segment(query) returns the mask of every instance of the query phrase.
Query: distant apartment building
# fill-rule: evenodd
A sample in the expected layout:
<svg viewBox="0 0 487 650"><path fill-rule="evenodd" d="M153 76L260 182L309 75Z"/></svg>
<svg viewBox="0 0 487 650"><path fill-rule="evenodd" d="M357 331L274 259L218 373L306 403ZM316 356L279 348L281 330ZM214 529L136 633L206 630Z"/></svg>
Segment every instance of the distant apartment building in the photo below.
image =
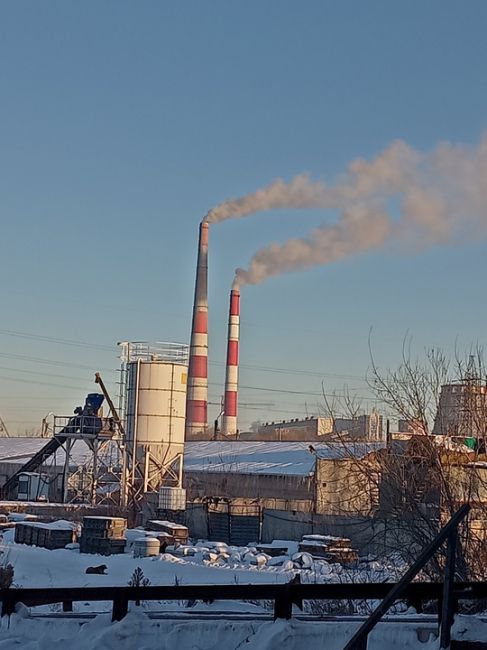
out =
<svg viewBox="0 0 487 650"><path fill-rule="evenodd" d="M383 440L383 421L382 416L375 413L361 415L354 418L309 417L302 419L294 419L276 422L268 422L260 426L257 431L241 434L239 440L294 441L320 441L331 440L339 438L349 440L357 440L374 442Z"/></svg>
<svg viewBox="0 0 487 650"><path fill-rule="evenodd" d="M240 439L245 439L277 441L310 441L329 436L333 433L333 419L329 417L314 417L310 416L301 420L297 418L286 421L267 422L259 427L257 432L250 434L242 434Z"/></svg>
<svg viewBox="0 0 487 650"><path fill-rule="evenodd" d="M375 412L370 413L357 416L353 418L336 418L334 422L334 428L335 432L351 440L378 441L382 441L384 436L383 425L383 416Z"/></svg>

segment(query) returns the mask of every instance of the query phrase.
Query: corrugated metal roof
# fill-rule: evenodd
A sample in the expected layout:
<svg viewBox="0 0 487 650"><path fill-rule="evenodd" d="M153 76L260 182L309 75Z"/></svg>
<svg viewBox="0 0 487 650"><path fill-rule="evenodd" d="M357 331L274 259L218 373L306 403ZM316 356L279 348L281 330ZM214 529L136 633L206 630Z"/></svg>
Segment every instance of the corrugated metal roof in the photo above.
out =
<svg viewBox="0 0 487 650"><path fill-rule="evenodd" d="M315 456L325 459L336 459L350 457L361 457L384 446L380 443L336 443L322 444L315 442L223 441L189 441L185 444L184 467L185 471L227 472L269 474L283 474L303 476L309 475L313 472ZM40 438L17 438L0 438L0 462L10 462L21 465L44 446L48 440ZM72 454L72 464L82 464L87 459L89 452L85 444L77 440L73 447ZM58 464L63 462L61 449ZM310 450L310 444L314 450Z"/></svg>
<svg viewBox="0 0 487 650"><path fill-rule="evenodd" d="M381 443L351 443L347 445L340 443L319 444L315 441L309 442L230 441L188 441L185 446L184 471L230 472L243 473L278 474L299 475L304 476L312 474L314 467L315 455L323 459L335 459L352 457L360 457L383 446Z"/></svg>
<svg viewBox="0 0 487 650"><path fill-rule="evenodd" d="M9 462L21 465L25 463L47 443L50 439L35 437L0 437L0 462ZM83 464L89 455L89 451L87 447L84 443L77 441L73 446L71 456L73 464ZM62 457L64 455L62 450L59 450L59 462L61 465L64 461Z"/></svg>

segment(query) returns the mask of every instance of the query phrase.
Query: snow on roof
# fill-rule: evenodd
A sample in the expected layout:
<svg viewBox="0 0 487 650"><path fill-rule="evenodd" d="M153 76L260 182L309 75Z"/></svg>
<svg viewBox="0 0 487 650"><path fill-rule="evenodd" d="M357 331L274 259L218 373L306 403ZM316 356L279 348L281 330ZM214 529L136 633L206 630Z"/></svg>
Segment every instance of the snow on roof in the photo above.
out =
<svg viewBox="0 0 487 650"><path fill-rule="evenodd" d="M317 441L305 442L230 441L189 441L185 443L184 470L191 472L223 472L271 474L282 474L302 476L312 475L316 456L322 459L335 459L351 457L360 457L383 446L381 443L331 443L323 444ZM49 440L44 438L0 438L0 462L9 462L21 465L41 449ZM86 461L90 453L87 446L81 441L76 441L71 452L72 465L81 465ZM64 452L59 450L56 464L62 464L64 460Z"/></svg>
<svg viewBox="0 0 487 650"><path fill-rule="evenodd" d="M0 462L8 462L22 465L49 442L50 438L30 437L0 437ZM88 457L90 453L86 445L80 441L76 441L71 450L71 457L73 464L80 465L84 463ZM64 452L59 449L58 464L64 463Z"/></svg>
<svg viewBox="0 0 487 650"><path fill-rule="evenodd" d="M188 441L185 446L184 469L188 471L224 472L297 475L304 476L313 474L315 455L322 459L335 459L352 457L361 457L370 451L374 451L383 445L376 443L371 444L359 443L329 443L325 445L315 441L311 442L230 441L229 441Z"/></svg>

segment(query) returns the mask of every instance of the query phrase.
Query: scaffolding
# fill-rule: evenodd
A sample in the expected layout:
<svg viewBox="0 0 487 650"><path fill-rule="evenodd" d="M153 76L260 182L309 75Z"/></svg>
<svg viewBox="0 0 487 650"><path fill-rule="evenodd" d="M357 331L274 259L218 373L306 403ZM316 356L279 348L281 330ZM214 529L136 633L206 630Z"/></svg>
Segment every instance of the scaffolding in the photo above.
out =
<svg viewBox="0 0 487 650"><path fill-rule="evenodd" d="M62 502L67 503L89 503L93 505L110 504L123 506L125 499L125 465L123 449L123 437L118 424L113 417L88 416L75 414L75 416L54 416L53 421L54 438L62 441L60 446L64 453L64 464L62 474ZM80 464L73 463L72 450L76 443L85 445L88 451L86 459Z"/></svg>

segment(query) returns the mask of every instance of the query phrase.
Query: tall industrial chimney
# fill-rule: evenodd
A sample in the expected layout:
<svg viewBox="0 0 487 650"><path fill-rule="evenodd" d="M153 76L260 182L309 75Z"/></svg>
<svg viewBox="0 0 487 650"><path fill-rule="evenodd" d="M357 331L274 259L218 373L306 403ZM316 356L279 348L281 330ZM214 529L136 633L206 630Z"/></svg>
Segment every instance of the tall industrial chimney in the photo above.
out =
<svg viewBox="0 0 487 650"><path fill-rule="evenodd" d="M189 363L187 383L186 416L185 434L186 438L206 430L207 426L208 378L208 308L207 285L208 263L208 234L209 224L205 221L200 223L197 267L189 357Z"/></svg>
<svg viewBox="0 0 487 650"><path fill-rule="evenodd" d="M224 402L224 408L222 422L222 432L226 435L236 435L237 431L237 412L238 390L238 368L239 346L240 308L240 292L238 285L234 284L230 294L230 303L228 327L228 335Z"/></svg>

